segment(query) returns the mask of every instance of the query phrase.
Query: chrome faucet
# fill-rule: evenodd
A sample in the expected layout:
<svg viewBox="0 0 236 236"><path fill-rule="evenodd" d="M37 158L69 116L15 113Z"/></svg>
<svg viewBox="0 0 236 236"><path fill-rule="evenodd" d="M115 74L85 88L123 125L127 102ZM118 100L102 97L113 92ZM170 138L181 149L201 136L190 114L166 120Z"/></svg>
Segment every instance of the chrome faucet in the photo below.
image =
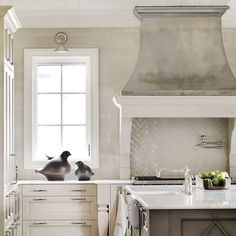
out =
<svg viewBox="0 0 236 236"><path fill-rule="evenodd" d="M183 183L184 188L183 192L188 195L192 195L192 180L193 176L192 175L188 175L188 173L185 177L184 184Z"/></svg>
<svg viewBox="0 0 236 236"><path fill-rule="evenodd" d="M207 141L206 140L206 135L202 135L201 134L200 139L201 142L196 145L195 144L195 148L194 146L195 150L199 148L208 148L208 149L210 148L223 149L223 144L222 140L212 141L211 142Z"/></svg>
<svg viewBox="0 0 236 236"><path fill-rule="evenodd" d="M190 170L187 166L183 169L175 169L161 168L156 171L156 175L159 179L161 176L161 172L164 171L176 173L184 173L184 176L188 175L188 174Z"/></svg>
<svg viewBox="0 0 236 236"><path fill-rule="evenodd" d="M193 176L191 175L189 175L190 170L187 166L183 169L172 169L162 168L157 170L156 175L159 179L161 176L161 172L164 171L172 172L177 173L184 173L184 179L183 188L184 186L183 192L188 195L191 195L192 193L192 180Z"/></svg>

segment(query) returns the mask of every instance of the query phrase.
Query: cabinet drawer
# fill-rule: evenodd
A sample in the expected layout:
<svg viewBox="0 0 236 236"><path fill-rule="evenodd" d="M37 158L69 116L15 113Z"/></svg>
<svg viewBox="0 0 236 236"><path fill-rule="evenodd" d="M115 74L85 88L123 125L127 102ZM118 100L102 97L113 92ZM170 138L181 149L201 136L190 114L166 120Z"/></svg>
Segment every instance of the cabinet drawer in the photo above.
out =
<svg viewBox="0 0 236 236"><path fill-rule="evenodd" d="M23 188L23 196L61 196L68 195L72 196L85 195L89 195L91 196L96 195L96 185L94 184L88 184L90 185L84 184L75 184L71 185L24 185Z"/></svg>
<svg viewBox="0 0 236 236"><path fill-rule="evenodd" d="M50 220L73 219L97 219L97 213L96 196L84 196L76 197L70 196L72 197L23 197L23 220Z"/></svg>
<svg viewBox="0 0 236 236"><path fill-rule="evenodd" d="M85 220L81 221L24 221L23 224L23 235L26 236L44 236L49 235L64 236L68 235L69 236L97 236L98 234L97 226L97 222L93 220L89 221L88 220L84 221Z"/></svg>

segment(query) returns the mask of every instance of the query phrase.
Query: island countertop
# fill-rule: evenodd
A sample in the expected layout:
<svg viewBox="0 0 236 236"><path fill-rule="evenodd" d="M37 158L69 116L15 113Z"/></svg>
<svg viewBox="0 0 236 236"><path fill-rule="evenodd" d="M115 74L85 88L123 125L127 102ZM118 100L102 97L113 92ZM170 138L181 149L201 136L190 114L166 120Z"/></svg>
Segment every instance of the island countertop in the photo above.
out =
<svg viewBox="0 0 236 236"><path fill-rule="evenodd" d="M147 186L144 192L145 187L135 186L129 185L131 186L126 186L127 191L141 204L144 209L152 210L157 209L219 209L236 209L236 186L231 186L230 189L218 190L206 190L193 186L193 195L188 195L183 192L183 186L179 185L159 186Z"/></svg>

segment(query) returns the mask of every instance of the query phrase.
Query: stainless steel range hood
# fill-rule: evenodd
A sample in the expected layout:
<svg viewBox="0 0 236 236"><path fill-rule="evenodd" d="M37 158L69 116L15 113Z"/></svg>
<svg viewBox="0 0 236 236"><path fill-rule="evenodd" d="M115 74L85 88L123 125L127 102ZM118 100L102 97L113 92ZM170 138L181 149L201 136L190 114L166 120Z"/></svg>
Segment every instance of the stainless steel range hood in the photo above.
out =
<svg viewBox="0 0 236 236"><path fill-rule="evenodd" d="M135 68L131 77L122 91L122 95L137 96L177 96L181 95L198 96L226 96L232 96L236 95L236 80L232 73L225 54L222 37L221 26L221 17L229 7L227 6L193 6L145 7L139 6L134 9L135 16L141 21L141 31L140 50L138 60Z"/></svg>

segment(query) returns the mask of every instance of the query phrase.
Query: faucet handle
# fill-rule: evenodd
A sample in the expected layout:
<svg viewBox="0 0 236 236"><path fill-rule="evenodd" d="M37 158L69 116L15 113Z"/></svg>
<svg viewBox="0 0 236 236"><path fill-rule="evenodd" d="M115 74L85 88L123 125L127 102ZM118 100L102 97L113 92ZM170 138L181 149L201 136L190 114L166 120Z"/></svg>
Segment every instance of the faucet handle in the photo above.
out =
<svg viewBox="0 0 236 236"><path fill-rule="evenodd" d="M184 172L185 177L189 175L189 172L192 170L190 169L186 166L185 165Z"/></svg>
<svg viewBox="0 0 236 236"><path fill-rule="evenodd" d="M162 169L160 169L156 171L156 177L159 178L161 177L161 173Z"/></svg>
<svg viewBox="0 0 236 236"><path fill-rule="evenodd" d="M205 142L206 138L206 135L201 135L200 138L201 141L204 142Z"/></svg>

